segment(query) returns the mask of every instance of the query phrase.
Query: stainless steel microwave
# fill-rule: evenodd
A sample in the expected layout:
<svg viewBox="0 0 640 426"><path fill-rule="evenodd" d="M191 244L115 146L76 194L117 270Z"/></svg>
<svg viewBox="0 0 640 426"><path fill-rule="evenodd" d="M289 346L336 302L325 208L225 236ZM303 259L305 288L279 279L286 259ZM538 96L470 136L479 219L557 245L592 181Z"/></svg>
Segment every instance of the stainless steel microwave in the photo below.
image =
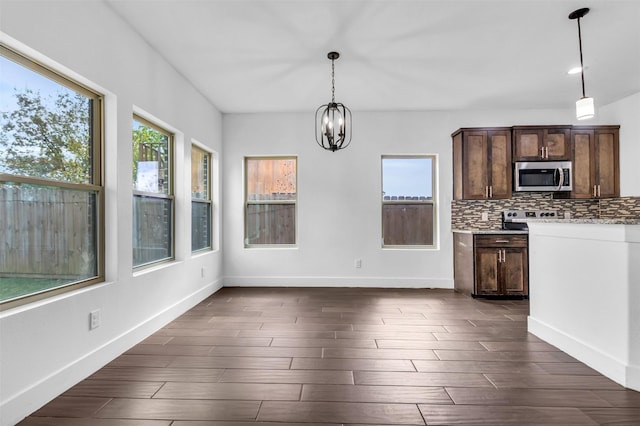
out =
<svg viewBox="0 0 640 426"><path fill-rule="evenodd" d="M541 192L572 191L572 163L569 161L546 161L544 162L516 162L514 168L514 186L516 192L536 191Z"/></svg>

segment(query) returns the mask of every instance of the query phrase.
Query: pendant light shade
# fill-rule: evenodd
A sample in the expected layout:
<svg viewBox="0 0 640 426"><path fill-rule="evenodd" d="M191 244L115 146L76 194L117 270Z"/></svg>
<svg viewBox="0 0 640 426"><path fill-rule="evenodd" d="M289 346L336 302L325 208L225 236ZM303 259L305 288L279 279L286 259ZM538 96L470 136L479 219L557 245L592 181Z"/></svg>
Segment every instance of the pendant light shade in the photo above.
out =
<svg viewBox="0 0 640 426"><path fill-rule="evenodd" d="M332 97L331 102L320 106L316 111L315 118L315 135L318 145L325 149L333 152L347 147L351 141L351 112L344 104L335 102L335 90L334 61L339 58L339 52L329 52L327 56L332 61Z"/></svg>
<svg viewBox="0 0 640 426"><path fill-rule="evenodd" d="M577 20L578 28L578 34L580 58L580 67L582 87L582 96L576 103L576 117L578 120L591 119L595 114L594 99L586 96L585 91L584 69L583 58L581 33L580 20L583 17L589 12L590 8L581 8L569 14L568 18L572 20Z"/></svg>
<svg viewBox="0 0 640 426"><path fill-rule="evenodd" d="M581 120L593 118L595 114L594 99L590 97L584 97L576 101L576 116L578 120Z"/></svg>

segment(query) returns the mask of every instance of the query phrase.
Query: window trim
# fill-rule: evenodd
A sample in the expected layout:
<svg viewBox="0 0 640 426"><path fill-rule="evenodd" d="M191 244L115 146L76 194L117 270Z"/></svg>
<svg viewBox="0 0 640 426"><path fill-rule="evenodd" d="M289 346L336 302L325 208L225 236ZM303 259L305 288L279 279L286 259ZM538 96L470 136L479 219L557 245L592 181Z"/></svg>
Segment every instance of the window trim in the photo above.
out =
<svg viewBox="0 0 640 426"><path fill-rule="evenodd" d="M191 254L200 254L205 252L214 251L214 245L213 239L214 233L213 225L214 227L213 207L214 209L213 196L212 179L213 175L212 171L213 165L213 153L207 149L204 148L200 145L192 142L191 146L192 154L194 149L200 151L205 154L208 159L207 178L207 199L198 199L191 197L191 210L194 202L201 203L209 205L209 246L194 250L193 249L193 241L191 241ZM191 223L191 229L193 233L193 220Z"/></svg>
<svg viewBox="0 0 640 426"><path fill-rule="evenodd" d="M176 217L175 174L175 133L164 128L143 117L139 112L132 113L132 120L161 133L168 137L168 165L169 169L168 178L169 182L167 186L168 190L168 194L139 191L132 188L132 202L135 196L162 199L167 199L171 201L171 221L169 233L171 238L170 251L170 256L137 265L132 265L133 272L135 272L164 263L169 263L176 260L175 228ZM132 263L133 261L133 245L132 247ZM131 147L133 151L133 138ZM133 215L133 204L131 214Z"/></svg>
<svg viewBox="0 0 640 426"><path fill-rule="evenodd" d="M380 164L380 195L381 206L380 210L381 214L380 219L380 233L381 248L395 250L401 249L414 250L439 250L438 219L437 211L438 207L437 188L438 187L437 174L438 154L382 154ZM383 191L384 185L384 180L383 163L384 159L431 159L431 172L432 196L430 200L384 200L384 195ZM432 228L433 242L429 245L422 245L414 244L410 245L392 244L385 244L384 239L384 209L385 205L401 205L403 204L426 205L432 205Z"/></svg>
<svg viewBox="0 0 640 426"><path fill-rule="evenodd" d="M247 156L243 157L244 197L243 217L244 223L244 231L243 240L245 249L275 249L298 248L298 204L299 188L298 181L299 159L297 155L263 155L261 156ZM295 200L249 200L248 185L249 183L247 175L247 160L295 160L296 168L295 174L296 184L296 195ZM295 210L294 217L294 243L288 244L249 244L248 231L247 210L249 205L265 205L263 204L276 205L293 205Z"/></svg>
<svg viewBox="0 0 640 426"><path fill-rule="evenodd" d="M87 98L91 99L91 143L89 147L92 162L91 169L90 183L76 183L4 173L0 173L0 182L8 182L83 191L94 191L96 195L96 247L96 275L91 278L20 296L0 302L0 312L13 308L49 298L82 288L105 282L105 224L106 218L105 214L104 141L105 116L104 111L104 94L100 93L31 57L18 51L3 43L0 43L0 55L13 62Z"/></svg>

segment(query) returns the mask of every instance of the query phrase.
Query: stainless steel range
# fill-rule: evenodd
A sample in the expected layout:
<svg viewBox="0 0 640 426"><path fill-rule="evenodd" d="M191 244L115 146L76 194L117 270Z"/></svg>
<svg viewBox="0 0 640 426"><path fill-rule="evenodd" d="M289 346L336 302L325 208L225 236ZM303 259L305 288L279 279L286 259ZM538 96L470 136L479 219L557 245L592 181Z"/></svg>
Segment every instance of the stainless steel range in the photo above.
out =
<svg viewBox="0 0 640 426"><path fill-rule="evenodd" d="M531 220L542 219L555 219L559 218L557 210L505 210L503 213L502 229L507 230L528 230L527 222Z"/></svg>

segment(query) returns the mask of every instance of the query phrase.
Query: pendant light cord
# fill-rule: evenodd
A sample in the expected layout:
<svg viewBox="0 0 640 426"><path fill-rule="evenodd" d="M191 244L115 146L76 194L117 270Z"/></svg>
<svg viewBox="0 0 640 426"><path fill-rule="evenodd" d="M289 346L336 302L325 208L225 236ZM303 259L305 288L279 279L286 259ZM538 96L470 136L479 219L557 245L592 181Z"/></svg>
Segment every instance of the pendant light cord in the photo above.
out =
<svg viewBox="0 0 640 426"><path fill-rule="evenodd" d="M586 97L585 92L584 68L583 61L582 45L581 36L580 17L578 17L577 20L578 27L579 45L580 58L581 68L582 90L583 98Z"/></svg>

